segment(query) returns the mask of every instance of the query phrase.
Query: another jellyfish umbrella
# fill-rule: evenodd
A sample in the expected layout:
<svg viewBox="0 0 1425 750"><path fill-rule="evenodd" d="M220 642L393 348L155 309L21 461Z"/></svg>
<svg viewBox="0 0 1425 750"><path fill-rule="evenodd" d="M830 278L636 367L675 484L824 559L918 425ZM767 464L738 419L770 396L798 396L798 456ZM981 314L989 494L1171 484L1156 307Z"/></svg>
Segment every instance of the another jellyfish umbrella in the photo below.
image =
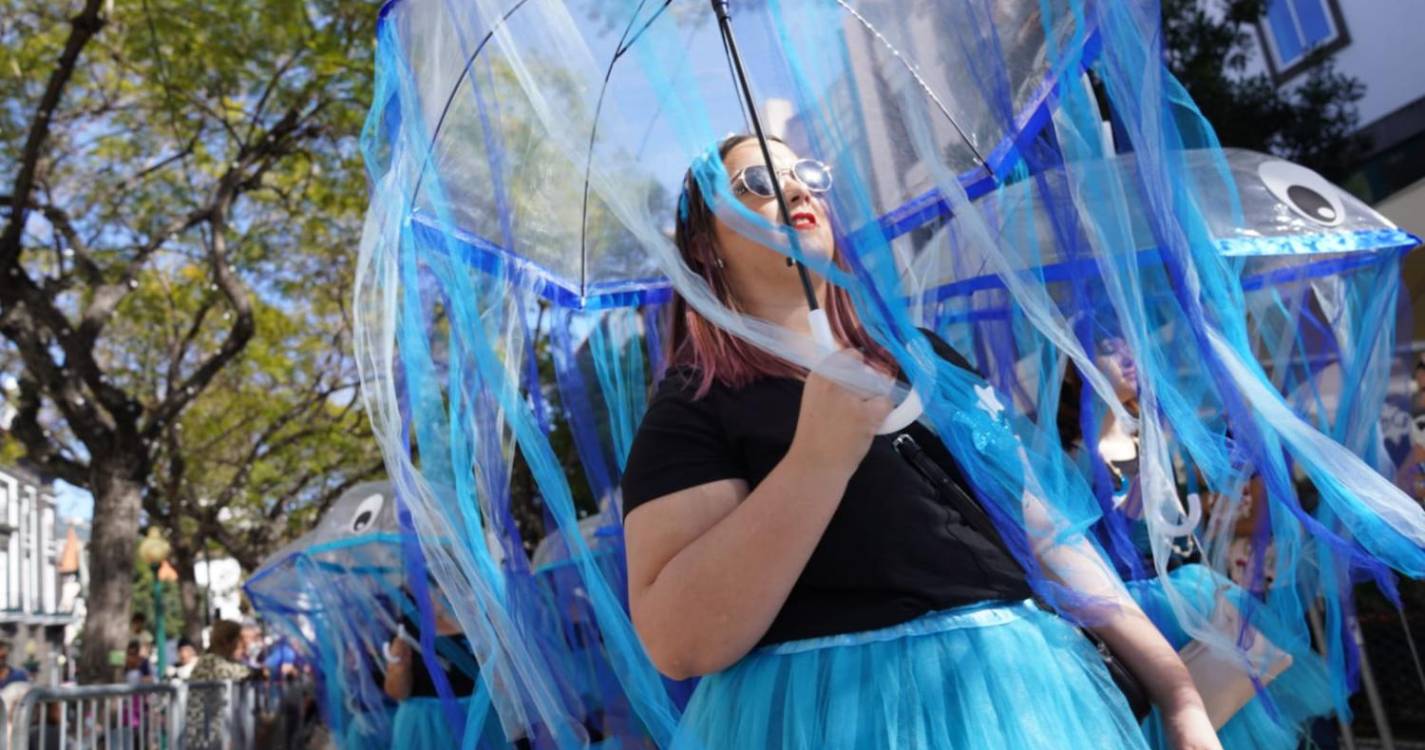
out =
<svg viewBox="0 0 1425 750"><path fill-rule="evenodd" d="M1220 154L1201 148L1184 154L1182 179L1190 184L1211 183L1226 170L1232 190L1204 194L1199 205L1220 266L1239 283L1248 345L1269 383L1306 422L1362 458L1366 465L1389 477L1395 469L1384 447L1380 417L1396 358L1395 335L1400 258L1420 241L1309 169L1265 155L1230 149ZM1100 259L1084 250L1088 237L1071 244L1056 237L1055 218L1076 209L1059 203L1074 196L1040 188L1040 182L1062 185L1076 169L1103 183L1131 184L1138 164L1133 153L1054 169L986 196L978 202L996 234L1012 245L1034 247L1037 266L1023 271L1040 279L1086 349L1101 356L1111 346L1132 364L1136 381L1150 380L1159 393L1174 492L1159 496L1185 510L1201 513L1205 504L1214 506L1195 526L1172 533L1178 548L1197 546L1214 568L1254 590L1299 566L1328 573L1287 576L1304 606L1324 609L1332 623L1329 648L1340 709L1353 684L1355 655L1349 623L1352 580L1328 571L1350 566L1335 558L1330 545L1304 541L1298 521L1260 512L1266 493L1252 453L1234 439L1231 417L1197 350L1185 339L1178 299L1159 257L1148 196L1133 192L1122 201L1132 271L1142 291L1132 303L1145 322L1139 345L1127 346L1134 325L1125 323L1109 291ZM920 256L905 275L929 325L976 359L984 373L1023 409L1048 425L1057 422L1064 447L1075 453L1103 511L1098 536L1125 576L1139 578L1158 573L1142 557L1131 519L1115 511L1124 501L1121 473L1068 442L1075 436L1098 435L1110 411L1094 392L1064 389L1069 362L1024 315L979 247L960 236L952 218L936 230L956 252ZM1296 639L1309 644L1306 621L1299 612L1282 616L1296 627ZM1309 486L1299 484L1315 517L1329 517ZM1255 475L1259 511L1253 514L1249 482ZM1292 613L1284 594L1272 605ZM1283 525L1279 542L1272 518Z"/></svg>
<svg viewBox="0 0 1425 750"><path fill-rule="evenodd" d="M389 738L392 706L382 691L383 645L392 637L399 614L403 576L400 536L393 491L390 483L367 483L356 486L337 499L312 530L270 555L243 585L245 593L259 615L277 631L288 637L315 668L319 686L319 701L325 721L344 747L374 746Z"/></svg>

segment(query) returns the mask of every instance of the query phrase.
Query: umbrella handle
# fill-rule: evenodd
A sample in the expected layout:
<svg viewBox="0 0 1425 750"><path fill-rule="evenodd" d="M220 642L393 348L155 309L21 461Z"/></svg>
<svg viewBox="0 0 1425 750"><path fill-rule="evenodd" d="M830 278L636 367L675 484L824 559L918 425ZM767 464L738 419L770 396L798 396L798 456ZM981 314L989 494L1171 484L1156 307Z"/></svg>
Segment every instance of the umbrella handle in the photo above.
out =
<svg viewBox="0 0 1425 750"><path fill-rule="evenodd" d="M418 654L421 653L421 649L419 640L405 629L403 625L398 625L396 632L393 635L393 639L399 639L404 641L412 648L414 653ZM386 641L382 643L382 655L388 662L393 660L393 656L390 649L390 641Z"/></svg>
<svg viewBox="0 0 1425 750"><path fill-rule="evenodd" d="M924 413L923 405L917 392L912 389L899 405L888 414L878 429L876 434L881 435L894 433L904 429L919 418Z"/></svg>
<svg viewBox="0 0 1425 750"><path fill-rule="evenodd" d="M917 392L912 389L908 394L886 417L877 430L878 436L898 432L908 426L923 414L923 405ZM818 308L809 312L809 323L815 341L828 351L835 351L839 348L832 333L825 309Z"/></svg>
<svg viewBox="0 0 1425 750"><path fill-rule="evenodd" d="M827 351L833 352L840 349L832 332L826 311L819 307L809 311L808 316L809 325L815 341Z"/></svg>

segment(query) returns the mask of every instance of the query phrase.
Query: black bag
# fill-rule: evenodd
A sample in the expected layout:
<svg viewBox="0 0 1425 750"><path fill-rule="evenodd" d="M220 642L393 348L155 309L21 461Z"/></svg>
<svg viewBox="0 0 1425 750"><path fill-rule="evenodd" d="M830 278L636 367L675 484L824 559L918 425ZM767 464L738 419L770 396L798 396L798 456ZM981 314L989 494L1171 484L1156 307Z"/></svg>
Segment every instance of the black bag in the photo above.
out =
<svg viewBox="0 0 1425 750"><path fill-rule="evenodd" d="M1012 555L985 510L932 459L928 456L910 434L902 433L893 440L893 445L899 454L936 489L938 494L956 510L974 530L997 546L1013 560ZM1080 628L1081 632L1097 649L1111 678L1122 693L1136 718L1141 721L1152 711L1152 702L1145 687L1097 635L1085 628ZM1053 611L1041 604L1041 609Z"/></svg>

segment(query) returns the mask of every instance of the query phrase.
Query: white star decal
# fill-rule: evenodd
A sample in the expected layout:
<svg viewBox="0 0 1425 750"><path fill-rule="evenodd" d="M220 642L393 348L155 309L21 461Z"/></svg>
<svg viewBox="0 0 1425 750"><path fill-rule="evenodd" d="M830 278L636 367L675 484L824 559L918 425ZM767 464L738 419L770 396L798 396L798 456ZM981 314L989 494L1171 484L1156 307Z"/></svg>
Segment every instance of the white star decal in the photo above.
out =
<svg viewBox="0 0 1425 750"><path fill-rule="evenodd" d="M999 401L995 390L992 386L986 385L983 386L977 385L973 387L979 398L979 407L987 413L992 419L999 420L1000 414L1004 411L1004 407Z"/></svg>

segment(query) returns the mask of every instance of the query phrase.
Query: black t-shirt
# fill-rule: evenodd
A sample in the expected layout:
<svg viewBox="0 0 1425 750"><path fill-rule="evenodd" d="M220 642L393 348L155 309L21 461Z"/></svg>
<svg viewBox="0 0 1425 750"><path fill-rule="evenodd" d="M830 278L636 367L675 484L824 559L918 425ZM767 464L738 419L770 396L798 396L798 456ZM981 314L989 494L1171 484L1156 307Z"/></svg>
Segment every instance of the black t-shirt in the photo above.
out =
<svg viewBox="0 0 1425 750"><path fill-rule="evenodd" d="M1031 596L1022 568L996 542L973 530L922 475L891 445L899 433L875 438L864 460L850 479L841 502L796 584L759 645L881 628L910 620L928 612L989 600L1018 600ZM651 402L632 445L622 483L625 514L651 500L716 480L740 478L754 489L785 456L794 435L804 383L797 379L764 378L736 391L715 384L703 398L695 400L698 372L676 368L664 378ZM917 422L905 430L952 480L965 487L964 477L941 441ZM942 357L970 371L962 356L931 337Z"/></svg>
<svg viewBox="0 0 1425 750"><path fill-rule="evenodd" d="M450 635L437 635L435 639L437 661L449 682L452 692L457 697L464 697L475 693L475 681L478 669L476 660L466 637L462 634ZM427 670L425 656L413 648L412 657L412 678L411 697L438 697L438 692L431 673ZM420 635L418 624L414 619L402 617L401 626L419 643Z"/></svg>

